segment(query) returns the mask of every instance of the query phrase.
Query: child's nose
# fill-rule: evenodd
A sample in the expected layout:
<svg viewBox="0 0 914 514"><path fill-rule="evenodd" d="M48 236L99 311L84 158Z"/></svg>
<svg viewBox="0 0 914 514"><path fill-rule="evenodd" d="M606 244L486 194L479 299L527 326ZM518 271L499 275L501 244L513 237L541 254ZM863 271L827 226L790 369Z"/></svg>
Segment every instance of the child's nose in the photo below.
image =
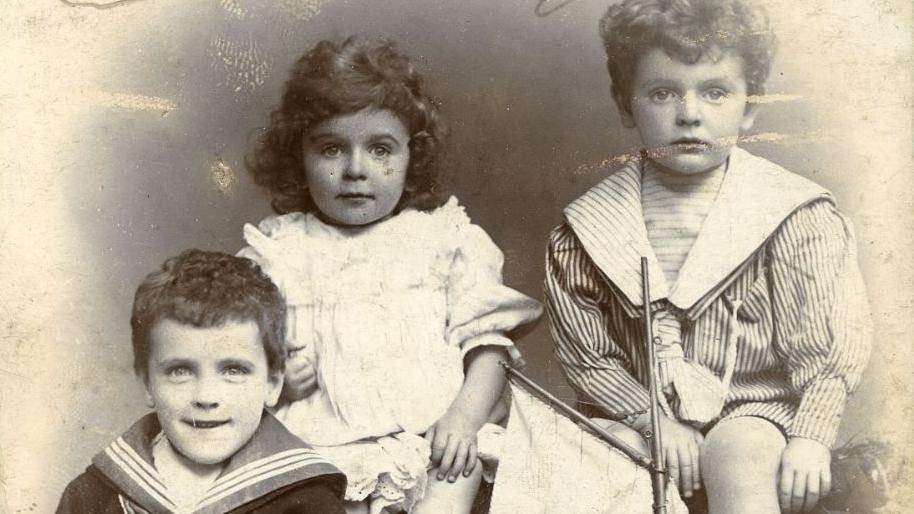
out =
<svg viewBox="0 0 914 514"><path fill-rule="evenodd" d="M197 386L194 391L194 396L192 400L194 407L206 410L216 409L220 404L221 400L221 388L217 380L204 378L198 381Z"/></svg>
<svg viewBox="0 0 914 514"><path fill-rule="evenodd" d="M358 180L366 178L366 164L365 159L368 157L366 152L364 152L357 148L353 150L344 172L344 177L350 180Z"/></svg>
<svg viewBox="0 0 914 514"><path fill-rule="evenodd" d="M677 112L677 125L682 126L697 126L701 123L698 103L695 95L690 93L683 96L679 102L679 108Z"/></svg>

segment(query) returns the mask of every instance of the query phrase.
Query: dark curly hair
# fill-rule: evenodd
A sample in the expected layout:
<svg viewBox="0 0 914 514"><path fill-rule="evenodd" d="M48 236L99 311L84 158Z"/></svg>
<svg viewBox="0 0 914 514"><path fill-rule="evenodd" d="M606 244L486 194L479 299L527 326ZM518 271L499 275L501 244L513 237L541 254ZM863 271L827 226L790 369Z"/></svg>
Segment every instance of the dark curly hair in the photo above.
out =
<svg viewBox="0 0 914 514"><path fill-rule="evenodd" d="M734 51L742 58L748 95L760 95L764 93L776 44L765 10L751 0L625 0L619 4L610 6L598 25L607 56L607 67L613 83L613 94L622 109L631 114L632 81L638 56L655 48L661 48L670 56L688 63L696 63L704 56L716 61L727 52Z"/></svg>
<svg viewBox="0 0 914 514"><path fill-rule="evenodd" d="M286 310L285 303L278 289L254 261L222 253L191 249L165 261L160 269L147 275L136 291L131 320L135 372L145 379L148 373L151 331L159 320L168 319L196 327L215 327L230 321L254 321L258 326L270 373L281 373L284 368L283 344L285 336Z"/></svg>
<svg viewBox="0 0 914 514"><path fill-rule="evenodd" d="M278 108L271 113L270 124L255 150L245 162L256 183L269 189L273 197L273 208L279 213L317 210L309 193L303 167L302 142L305 135L316 125L334 116L356 112L368 107L391 110L404 123L410 135L410 157L404 191L395 211L411 206L420 210L430 210L442 204L436 194L438 182L438 162L447 134L435 102L424 91L423 79L407 57L401 54L391 42L370 43L351 37L340 42L323 40L298 60L293 67Z"/></svg>

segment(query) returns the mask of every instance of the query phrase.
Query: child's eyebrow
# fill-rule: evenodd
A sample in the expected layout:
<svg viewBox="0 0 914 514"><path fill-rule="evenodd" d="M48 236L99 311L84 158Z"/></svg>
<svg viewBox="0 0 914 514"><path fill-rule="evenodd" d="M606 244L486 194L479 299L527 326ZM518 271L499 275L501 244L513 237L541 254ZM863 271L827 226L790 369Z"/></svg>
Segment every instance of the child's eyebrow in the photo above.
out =
<svg viewBox="0 0 914 514"><path fill-rule="evenodd" d="M725 86L731 88L735 87L735 82L728 76L722 75L724 76L714 77L701 81L701 86L716 85L720 84Z"/></svg>
<svg viewBox="0 0 914 514"><path fill-rule="evenodd" d="M254 363L248 359L239 357L231 357L227 358L221 359L217 362L220 367L224 367L230 365L239 365L249 367L253 367Z"/></svg>
<svg viewBox="0 0 914 514"><path fill-rule="evenodd" d="M381 133L377 134L372 134L368 140L373 142L382 141L388 141L393 143L397 145L401 144L397 138L391 134L385 133Z"/></svg>
<svg viewBox="0 0 914 514"><path fill-rule="evenodd" d="M167 358L156 362L156 365L161 368L167 368L181 366L193 367L194 363L192 360L184 358Z"/></svg>
<svg viewBox="0 0 914 514"><path fill-rule="evenodd" d="M324 139L329 139L338 138L342 137L333 132L320 132L316 133L308 134L307 139L312 142L318 141Z"/></svg>

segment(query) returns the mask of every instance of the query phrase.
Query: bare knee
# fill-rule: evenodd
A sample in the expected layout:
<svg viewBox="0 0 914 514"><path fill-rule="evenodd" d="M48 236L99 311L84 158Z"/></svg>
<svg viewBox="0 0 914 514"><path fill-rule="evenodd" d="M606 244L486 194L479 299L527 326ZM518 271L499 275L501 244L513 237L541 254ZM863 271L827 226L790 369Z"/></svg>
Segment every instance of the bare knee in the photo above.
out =
<svg viewBox="0 0 914 514"><path fill-rule="evenodd" d="M755 417L741 417L723 421L713 428L706 436L701 449L701 465L709 464L709 469L723 465L736 464L740 467L749 466L766 466L773 462L777 465L786 442L778 427L763 418ZM732 470L733 473L741 470Z"/></svg>
<svg viewBox="0 0 914 514"><path fill-rule="evenodd" d="M777 498L777 477L781 454L787 443L777 426L766 420L755 417L742 417L723 421L708 433L702 445L700 456L700 463L702 478L708 492L709 506L712 513L722 512L733 513L779 513Z"/></svg>

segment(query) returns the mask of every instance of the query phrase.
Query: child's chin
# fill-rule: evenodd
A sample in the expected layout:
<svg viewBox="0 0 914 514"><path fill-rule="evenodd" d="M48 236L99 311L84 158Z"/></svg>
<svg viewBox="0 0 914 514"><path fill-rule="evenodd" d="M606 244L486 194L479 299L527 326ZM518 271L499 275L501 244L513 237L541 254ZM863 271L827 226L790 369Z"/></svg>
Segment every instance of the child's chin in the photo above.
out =
<svg viewBox="0 0 914 514"><path fill-rule="evenodd" d="M719 167L726 159L720 160L717 155L699 154L683 154L658 159L654 160L661 166L663 172L676 175L697 175L711 171Z"/></svg>

